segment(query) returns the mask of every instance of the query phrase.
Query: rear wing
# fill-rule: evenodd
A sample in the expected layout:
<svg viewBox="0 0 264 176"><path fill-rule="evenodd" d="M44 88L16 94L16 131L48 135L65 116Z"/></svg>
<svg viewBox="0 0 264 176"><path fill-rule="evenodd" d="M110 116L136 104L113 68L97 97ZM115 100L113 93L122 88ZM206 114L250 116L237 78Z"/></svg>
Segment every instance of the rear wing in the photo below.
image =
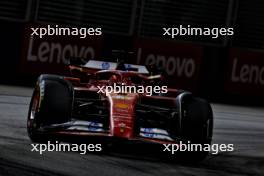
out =
<svg viewBox="0 0 264 176"><path fill-rule="evenodd" d="M149 72L146 66L130 64L122 63L110 62L102 61L90 60L82 67L90 68L90 69L107 70L115 70L130 71L134 71L143 74L149 74Z"/></svg>

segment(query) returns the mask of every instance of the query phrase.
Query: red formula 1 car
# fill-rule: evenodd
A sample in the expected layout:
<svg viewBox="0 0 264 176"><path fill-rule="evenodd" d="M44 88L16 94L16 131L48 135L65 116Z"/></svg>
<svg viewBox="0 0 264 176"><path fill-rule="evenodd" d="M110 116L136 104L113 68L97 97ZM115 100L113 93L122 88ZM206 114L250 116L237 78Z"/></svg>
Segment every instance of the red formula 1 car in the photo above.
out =
<svg viewBox="0 0 264 176"><path fill-rule="evenodd" d="M73 65L68 65L72 76L42 75L39 77L31 100L27 122L28 135L33 142L42 142L49 139L52 135L74 135L99 138L101 137L131 141L139 141L151 143L177 143L180 141L189 141L196 144L210 144L212 139L213 117L211 107L208 102L202 99L194 97L190 92L174 89L167 89L163 82L163 78L160 74L155 75L144 66L90 60L86 64L81 66ZM125 87L130 89L123 92ZM115 90L116 86L119 86L119 90ZM203 158L207 155L203 153Z"/></svg>

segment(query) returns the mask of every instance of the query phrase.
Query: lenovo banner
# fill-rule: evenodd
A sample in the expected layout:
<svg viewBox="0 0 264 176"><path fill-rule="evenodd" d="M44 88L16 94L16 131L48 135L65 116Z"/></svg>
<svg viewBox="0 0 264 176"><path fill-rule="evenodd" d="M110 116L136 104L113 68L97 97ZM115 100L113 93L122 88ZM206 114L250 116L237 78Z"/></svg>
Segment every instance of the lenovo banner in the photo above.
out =
<svg viewBox="0 0 264 176"><path fill-rule="evenodd" d="M170 87L181 88L194 91L197 87L200 71L200 67L202 59L203 53L203 48L197 45L171 41L152 39L141 38L136 40L135 44L137 55L136 64L150 65L151 64L164 69L164 70L168 76L168 83Z"/></svg>
<svg viewBox="0 0 264 176"><path fill-rule="evenodd" d="M230 93L247 95L251 96L258 95L264 95L264 52L256 51L251 51L244 49L242 49L234 48L230 49L228 69L228 73L227 78L225 85L225 90Z"/></svg>
<svg viewBox="0 0 264 176"><path fill-rule="evenodd" d="M36 35L32 35L33 32L32 29L40 28L45 25L27 25L25 28L25 32L23 37L22 58L19 69L24 73L40 74L41 73L63 73L66 71L65 64L67 64L70 57L76 57L88 59L98 58L100 56L102 44L102 37L98 36L88 36L85 38L81 38L78 36L73 36L55 35L51 36L45 35L41 37Z"/></svg>

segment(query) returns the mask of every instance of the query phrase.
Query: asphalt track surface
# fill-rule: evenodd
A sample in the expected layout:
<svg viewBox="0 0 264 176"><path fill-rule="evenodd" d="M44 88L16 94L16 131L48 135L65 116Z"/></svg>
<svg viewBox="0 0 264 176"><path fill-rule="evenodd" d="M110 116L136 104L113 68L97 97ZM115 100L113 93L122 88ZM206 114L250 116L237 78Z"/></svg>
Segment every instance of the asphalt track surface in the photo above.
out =
<svg viewBox="0 0 264 176"><path fill-rule="evenodd" d="M122 175L135 175L139 176L156 175L175 175L179 176L208 175L215 175L226 176L224 175L238 176L249 175L260 176L264 175L264 108L243 107L217 104L212 104L215 116L214 127L214 143L233 143L235 147L234 152L222 152L217 155L210 155L206 160L199 164L195 165L186 165L164 159L149 156L147 157L124 153L109 152L101 154L91 153L84 155L74 152L47 152L41 155L37 152L31 152L31 142L28 137L26 131L26 118L32 89L27 88L4 86L0 86L0 175L6 176L11 175L23 176L26 175L74 175L78 176L89 175L113 175L117 176Z"/></svg>

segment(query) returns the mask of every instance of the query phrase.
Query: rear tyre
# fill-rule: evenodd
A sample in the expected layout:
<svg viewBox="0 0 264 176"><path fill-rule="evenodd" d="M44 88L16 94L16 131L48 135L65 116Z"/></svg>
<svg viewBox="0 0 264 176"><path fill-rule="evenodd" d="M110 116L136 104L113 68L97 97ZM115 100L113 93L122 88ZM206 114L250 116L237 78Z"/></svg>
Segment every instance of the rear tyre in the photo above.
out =
<svg viewBox="0 0 264 176"><path fill-rule="evenodd" d="M71 113L73 92L70 84L61 77L50 75L41 75L35 87L30 104L29 109L27 121L27 129L29 138L34 142L38 142L41 143L46 142L51 139L51 136L43 130L43 127L48 126L52 124L57 124L66 122L69 120Z"/></svg>

